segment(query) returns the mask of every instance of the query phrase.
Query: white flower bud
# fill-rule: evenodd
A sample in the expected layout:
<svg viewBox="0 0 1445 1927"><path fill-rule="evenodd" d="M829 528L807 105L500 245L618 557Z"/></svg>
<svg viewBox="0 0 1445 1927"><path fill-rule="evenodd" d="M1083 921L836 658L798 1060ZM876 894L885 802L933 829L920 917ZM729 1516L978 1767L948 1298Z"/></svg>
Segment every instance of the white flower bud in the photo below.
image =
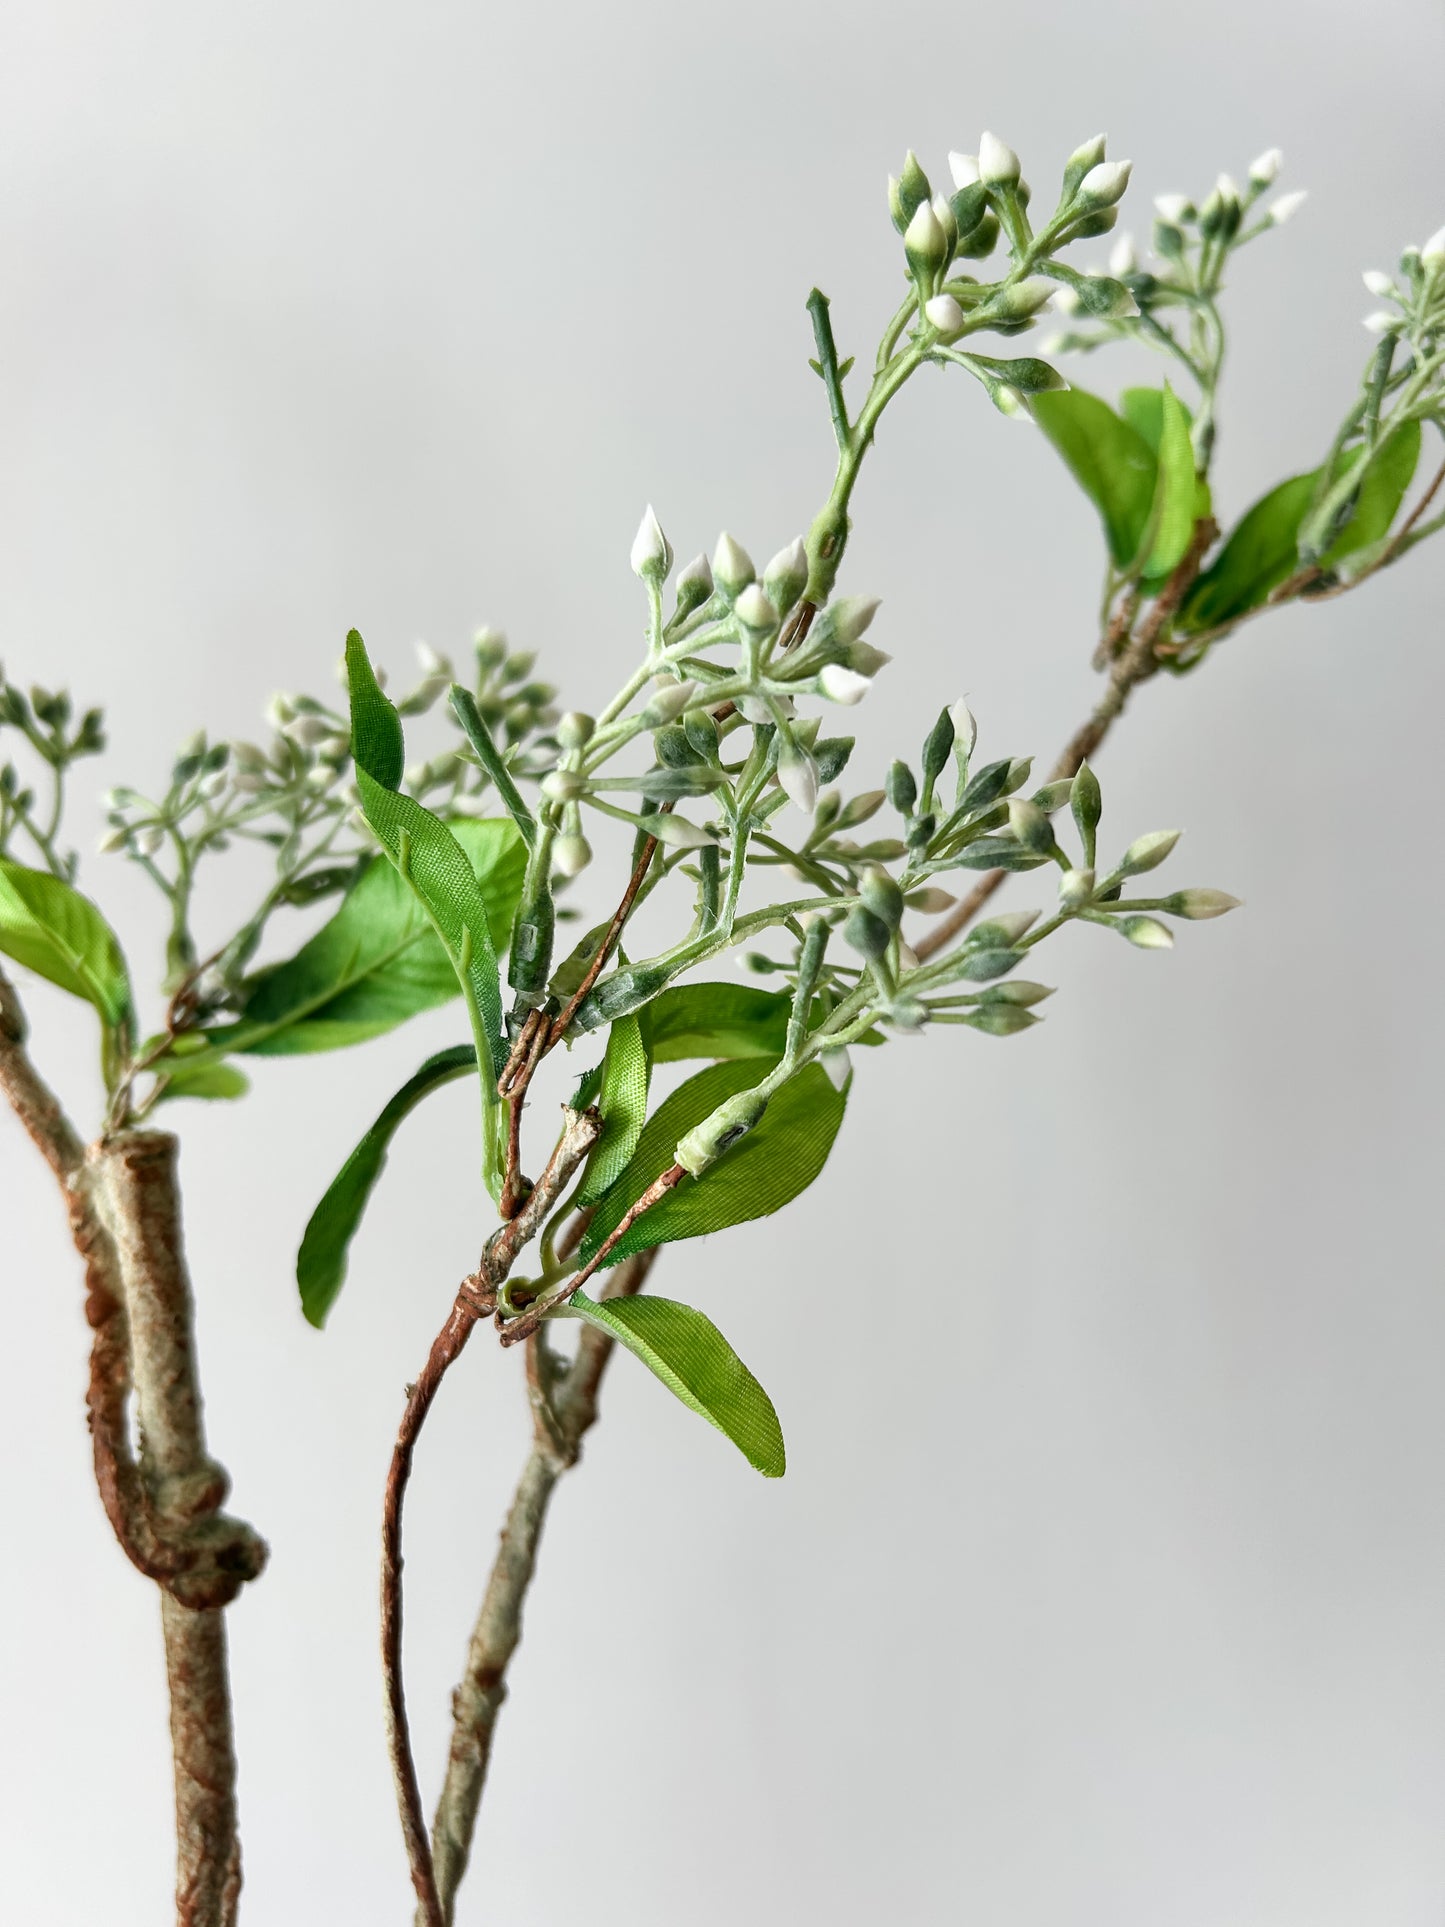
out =
<svg viewBox="0 0 1445 1927"><path fill-rule="evenodd" d="M977 740L978 726L976 720L964 699L959 699L949 707L949 714L954 726L956 751L966 758L971 756Z"/></svg>
<svg viewBox="0 0 1445 1927"><path fill-rule="evenodd" d="M981 136L978 160L979 178L989 186L1011 186L1019 182L1021 167L1019 157L1009 146L988 131Z"/></svg>
<svg viewBox="0 0 1445 1927"><path fill-rule="evenodd" d="M647 727L655 729L671 722L692 704L696 693L696 683L688 680L679 683L667 682L652 695L642 713L642 719Z"/></svg>
<svg viewBox="0 0 1445 1927"><path fill-rule="evenodd" d="M1371 269L1363 272L1362 279L1367 291L1380 298L1392 298L1397 292L1392 278L1385 272Z"/></svg>
<svg viewBox="0 0 1445 1927"><path fill-rule="evenodd" d="M231 759L235 767L255 770L265 768L267 761L265 754L257 745L243 740L235 740L230 745Z"/></svg>
<svg viewBox="0 0 1445 1927"><path fill-rule="evenodd" d="M1299 190L1284 195L1276 199L1267 211L1273 225L1281 226L1291 219L1308 198L1307 190Z"/></svg>
<svg viewBox="0 0 1445 1927"><path fill-rule="evenodd" d="M795 704L791 698L773 698L771 704L760 697L745 695L737 699L737 708L746 721L756 726L766 726L775 723L779 715L789 720L795 713Z"/></svg>
<svg viewBox="0 0 1445 1927"><path fill-rule="evenodd" d="M644 580L659 582L665 578L672 566L673 553L650 503L644 513L630 551L630 563L634 573Z"/></svg>
<svg viewBox="0 0 1445 1927"><path fill-rule="evenodd" d="M410 790L420 790L427 786L429 775L428 766L424 761L406 766L403 772L403 785Z"/></svg>
<svg viewBox="0 0 1445 1927"><path fill-rule="evenodd" d="M233 780L235 789L240 793L255 794L272 787L270 780L262 770L243 768L238 770Z"/></svg>
<svg viewBox="0 0 1445 1927"><path fill-rule="evenodd" d="M1176 830L1148 833L1131 843L1117 867L1117 875L1134 876L1154 869L1167 858L1177 843L1182 832Z"/></svg>
<svg viewBox="0 0 1445 1927"><path fill-rule="evenodd" d="M879 599L859 596L842 597L830 606L828 613L830 634L842 643L850 643L862 636L870 626L880 605Z"/></svg>
<svg viewBox="0 0 1445 1927"><path fill-rule="evenodd" d="M1237 202L1240 198L1240 190L1233 177L1226 173L1219 173L1213 192L1224 202Z"/></svg>
<svg viewBox="0 0 1445 1927"><path fill-rule="evenodd" d="M754 580L755 574L753 563L745 551L728 532L724 531L719 537L712 560L711 571L716 584L730 599L734 599Z"/></svg>
<svg viewBox="0 0 1445 1927"><path fill-rule="evenodd" d="M125 847L129 839L129 831L124 825L111 828L97 841L96 848L99 853L110 853Z"/></svg>
<svg viewBox="0 0 1445 1927"><path fill-rule="evenodd" d="M281 730L292 720L296 713L295 709L290 699L282 693L276 693L268 704L265 713L266 718L273 728Z"/></svg>
<svg viewBox="0 0 1445 1927"><path fill-rule="evenodd" d="M555 802L564 803L575 801L585 793L587 786L586 779L580 772L558 769L550 772L543 778L539 786L543 795Z"/></svg>
<svg viewBox="0 0 1445 1927"><path fill-rule="evenodd" d="M747 586L737 598L735 605L735 613L746 628L761 633L767 633L777 628L779 620L778 610L762 587L754 582Z"/></svg>
<svg viewBox="0 0 1445 1927"><path fill-rule="evenodd" d="M1154 206L1160 217L1171 225L1179 225L1192 217L1195 211L1193 203L1185 194L1169 193L1156 196L1154 200Z"/></svg>
<svg viewBox="0 0 1445 1927"><path fill-rule="evenodd" d="M202 779L198 787L200 795L208 799L214 799L226 790L229 780L228 774L223 768L211 772Z"/></svg>
<svg viewBox="0 0 1445 1927"><path fill-rule="evenodd" d="M283 732L291 741L304 748L313 748L334 733L334 724L321 716L306 714L296 716L284 726Z"/></svg>
<svg viewBox="0 0 1445 1927"><path fill-rule="evenodd" d="M1278 147L1272 147L1260 154L1250 165L1248 172L1250 182L1256 187L1261 189L1270 186L1276 178L1283 164L1283 153Z"/></svg>
<svg viewBox="0 0 1445 1927"><path fill-rule="evenodd" d="M1070 156L1066 165L1066 173L1072 174L1076 171L1082 177L1105 159L1107 140L1103 133L1081 144Z"/></svg>
<svg viewBox="0 0 1445 1927"><path fill-rule="evenodd" d="M909 259L934 268L941 265L949 252L949 243L944 228L930 203L925 201L918 206L904 233L904 246Z"/></svg>
<svg viewBox="0 0 1445 1927"><path fill-rule="evenodd" d="M1429 271L1445 267L1445 225L1429 237L1420 249L1421 264Z"/></svg>
<svg viewBox="0 0 1445 1927"><path fill-rule="evenodd" d="M154 855L162 846L165 839L163 830L157 825L151 825L134 832L132 839L133 847L138 854L146 857Z"/></svg>
<svg viewBox="0 0 1445 1927"><path fill-rule="evenodd" d="M342 731L329 736L317 745L319 755L328 759L338 759L350 756L350 736Z"/></svg>
<svg viewBox="0 0 1445 1927"><path fill-rule="evenodd" d="M204 752L206 745L206 736L204 730L198 730L187 737L177 750L177 761L200 756Z"/></svg>
<svg viewBox="0 0 1445 1927"><path fill-rule="evenodd" d="M1368 332L1380 335L1399 330L1403 325L1402 316L1387 310L1377 310L1366 316L1362 324Z"/></svg>
<svg viewBox="0 0 1445 1927"><path fill-rule="evenodd" d="M817 767L811 755L789 738L781 743L777 766L777 773L780 786L795 806L810 815L816 807L819 783Z"/></svg>
<svg viewBox="0 0 1445 1927"><path fill-rule="evenodd" d="M1224 914L1240 905L1240 900L1220 890L1207 888L1195 888L1178 892L1167 899L1167 906L1171 914L1190 920L1207 920Z"/></svg>
<svg viewBox="0 0 1445 1927"><path fill-rule="evenodd" d="M779 610L785 611L795 603L806 585L809 572L807 550L802 538L796 538L767 563L763 577L764 589Z"/></svg>
<svg viewBox="0 0 1445 1927"><path fill-rule="evenodd" d="M1034 314L1049 302L1056 284L1042 277L1031 277L1001 290L992 303L992 311L997 317L1011 320L1022 319Z"/></svg>
<svg viewBox="0 0 1445 1927"><path fill-rule="evenodd" d="M555 733L560 748L566 753L582 749L591 738L596 727L594 718L582 712L571 711L564 713L557 723Z"/></svg>
<svg viewBox="0 0 1445 1927"><path fill-rule="evenodd" d="M980 179L979 156L951 151L948 156L948 163L955 190L960 190L977 183Z"/></svg>
<svg viewBox="0 0 1445 1927"><path fill-rule="evenodd" d="M1056 288L1052 297L1052 305L1055 310L1067 316L1078 312L1080 305L1080 296L1075 288L1067 284L1061 284ZM1061 343L1069 337L1062 335L1050 338L1054 344ZM1040 352L1047 354L1050 350L1050 343L1041 343Z"/></svg>
<svg viewBox="0 0 1445 1927"><path fill-rule="evenodd" d="M592 860L592 850L585 837L578 832L570 832L557 837L552 847L553 868L563 877L572 878L579 874Z"/></svg>
<svg viewBox="0 0 1445 1927"><path fill-rule="evenodd" d="M646 819L648 833L666 846L679 849L699 849L712 846L716 839L709 833L680 815L659 813Z"/></svg>
<svg viewBox="0 0 1445 1927"><path fill-rule="evenodd" d="M415 647L419 665L427 677L442 676L450 679L452 674L452 665L448 659L440 655L424 641L418 641Z"/></svg>
<svg viewBox="0 0 1445 1927"><path fill-rule="evenodd" d="M1138 259L1132 236L1124 232L1116 240L1109 254L1108 263L1110 273L1115 276L1123 276L1135 272L1138 266Z"/></svg>
<svg viewBox="0 0 1445 1927"><path fill-rule="evenodd" d="M681 573L676 586L679 599L700 603L706 600L713 590L713 575L707 556L699 554Z"/></svg>
<svg viewBox="0 0 1445 1927"><path fill-rule="evenodd" d="M818 679L820 693L833 702L845 706L854 706L862 700L871 686L871 679L839 664L828 664L821 671Z"/></svg>
<svg viewBox="0 0 1445 1927"><path fill-rule="evenodd" d="M1171 949L1175 942L1170 930L1155 918L1142 915L1121 918L1116 927L1132 943L1141 948Z"/></svg>
<svg viewBox="0 0 1445 1927"><path fill-rule="evenodd" d="M1070 869L1061 876L1058 894L1061 907L1074 910L1089 902L1093 895L1095 884L1095 874L1091 869L1079 870Z"/></svg>
<svg viewBox="0 0 1445 1927"><path fill-rule="evenodd" d="M817 1060L836 1090L844 1090L852 1074L852 1061L847 1046L822 1051Z"/></svg>
<svg viewBox="0 0 1445 1927"><path fill-rule="evenodd" d="M954 335L962 331L965 325L964 312L955 298L947 294L937 294L925 302L925 316L929 323L944 335Z"/></svg>
<svg viewBox="0 0 1445 1927"><path fill-rule="evenodd" d="M330 765L318 764L307 772L305 780L307 788L316 792L322 792L333 786L340 779L341 771Z"/></svg>
<svg viewBox="0 0 1445 1927"><path fill-rule="evenodd" d="M1077 191L1077 200L1096 207L1104 207L1116 203L1123 195L1128 185L1132 169L1132 161L1125 160L1117 162L1102 162L1090 169L1081 182Z"/></svg>

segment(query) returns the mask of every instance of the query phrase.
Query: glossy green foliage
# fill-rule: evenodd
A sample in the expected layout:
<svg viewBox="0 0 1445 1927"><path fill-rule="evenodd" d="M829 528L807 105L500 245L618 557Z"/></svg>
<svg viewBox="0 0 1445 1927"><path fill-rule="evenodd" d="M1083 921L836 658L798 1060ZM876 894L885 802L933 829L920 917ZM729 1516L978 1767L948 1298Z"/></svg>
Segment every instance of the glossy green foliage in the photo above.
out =
<svg viewBox="0 0 1445 1927"><path fill-rule="evenodd" d="M297 1277L303 1312L311 1324L321 1327L345 1280L349 1248L385 1163L389 1146L400 1124L427 1095L458 1078L476 1073L476 1052L470 1044L450 1048L431 1056L389 1101L351 1153L309 1219L297 1257Z"/></svg>
<svg viewBox="0 0 1445 1927"><path fill-rule="evenodd" d="M125 960L116 936L96 906L73 887L52 874L0 858L0 952L96 1008L108 1033L118 1030L128 1020L131 1009L131 990Z"/></svg>
<svg viewBox="0 0 1445 1927"><path fill-rule="evenodd" d="M359 633L352 631L346 644L352 708L353 756L362 808L367 822L422 904L456 972L466 1000L481 1070L484 1181L494 1198L500 1196L503 1174L503 1107L495 1086L505 1059L499 973L489 928L486 902L465 851L449 828L417 801L398 792L405 753L399 716L378 686Z"/></svg>
<svg viewBox="0 0 1445 1927"><path fill-rule="evenodd" d="M764 1477L782 1477L787 1467L780 1422L769 1396L718 1329L704 1314L681 1303L649 1296L593 1301L579 1290L566 1312L606 1332L642 1361L678 1398L725 1434Z"/></svg>
<svg viewBox="0 0 1445 1927"><path fill-rule="evenodd" d="M610 1029L596 1102L603 1121L603 1130L589 1157L577 1195L577 1205L588 1205L599 1199L622 1172L634 1153L643 1128L648 1098L651 1066L637 1015L621 1017Z"/></svg>
<svg viewBox="0 0 1445 1927"><path fill-rule="evenodd" d="M817 1064L811 1064L777 1090L760 1122L698 1179L686 1178L630 1228L605 1260L609 1265L656 1245L719 1231L775 1212L796 1198L821 1172L842 1121L846 1098ZM646 1124L630 1163L598 1204L579 1254L584 1263L593 1256L629 1207L655 1178L673 1164L676 1144L728 1099L756 1085L774 1066L745 1059L715 1064L691 1077L666 1099Z"/></svg>

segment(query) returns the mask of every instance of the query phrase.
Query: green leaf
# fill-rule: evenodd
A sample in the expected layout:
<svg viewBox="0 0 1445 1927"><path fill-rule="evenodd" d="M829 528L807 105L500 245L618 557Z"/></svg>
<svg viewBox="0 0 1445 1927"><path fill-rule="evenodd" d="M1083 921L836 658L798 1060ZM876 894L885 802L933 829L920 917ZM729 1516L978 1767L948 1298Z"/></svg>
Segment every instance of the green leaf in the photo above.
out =
<svg viewBox="0 0 1445 1927"><path fill-rule="evenodd" d="M470 1016L481 1074L484 1180L493 1198L499 1197L503 1178L504 1108L495 1088L505 1058L499 972L488 926L486 902L465 852L449 828L418 802L395 791L404 758L400 718L378 686L359 633L351 631L346 644L351 697L354 763L363 812L374 833L417 895L444 946L461 983Z"/></svg>
<svg viewBox="0 0 1445 1927"><path fill-rule="evenodd" d="M846 1098L814 1062L781 1086L760 1121L698 1179L687 1177L636 1222L607 1256L607 1266L659 1244L708 1234L773 1213L799 1195L821 1172L842 1121ZM774 1067L745 1059L715 1064L693 1076L670 1095L647 1122L627 1168L599 1202L579 1252L580 1262L587 1262L649 1183L673 1164L677 1143L725 1101L754 1085Z"/></svg>
<svg viewBox="0 0 1445 1927"><path fill-rule="evenodd" d="M158 1102L178 1098L192 1098L214 1100L233 1100L244 1096L250 1090L250 1079L239 1069L209 1051L196 1057L172 1056L162 1060L153 1067L164 1081Z"/></svg>
<svg viewBox="0 0 1445 1927"><path fill-rule="evenodd" d="M1386 536L1394 521L1417 468L1421 445L1421 424L1413 420L1392 431L1381 444L1362 481L1349 521L1319 561L1326 569ZM1361 459L1360 451L1351 451L1355 461Z"/></svg>
<svg viewBox="0 0 1445 1927"><path fill-rule="evenodd" d="M1196 477L1189 414L1166 383L1161 395L1160 432L1157 447L1157 476L1150 516L1151 536L1142 572L1145 582L1165 580L1183 559L1193 534L1196 505Z"/></svg>
<svg viewBox="0 0 1445 1927"><path fill-rule="evenodd" d="M1298 568L1297 530L1313 499L1319 475L1317 471L1288 478L1253 504L1230 533L1214 562L1201 574L1181 606L1178 628L1193 633L1234 621L1265 602L1272 591L1289 578Z"/></svg>
<svg viewBox="0 0 1445 1927"><path fill-rule="evenodd" d="M131 993L127 969L120 943L97 907L69 884L52 875L0 858L0 952L95 1007L109 1032L121 1028L131 1012Z"/></svg>
<svg viewBox="0 0 1445 1927"><path fill-rule="evenodd" d="M577 1205L590 1205L600 1198L624 1169L636 1149L645 1121L651 1068L638 1017L629 1014L615 1021L610 1029L597 1102L603 1121L602 1133L589 1156L576 1200Z"/></svg>
<svg viewBox="0 0 1445 1927"><path fill-rule="evenodd" d="M296 1272L303 1312L310 1323L320 1329L345 1280L349 1247L385 1163L390 1142L402 1121L428 1094L459 1077L475 1073L477 1060L473 1045L460 1045L435 1054L393 1096L345 1162L308 1221L298 1253Z"/></svg>
<svg viewBox="0 0 1445 1927"><path fill-rule="evenodd" d="M698 982L669 987L640 1012L644 1038L653 1064L694 1058L739 1059L781 1056L785 1045L791 1002L790 995L731 983Z"/></svg>
<svg viewBox="0 0 1445 1927"><path fill-rule="evenodd" d="M770 1479L783 1476L787 1465L780 1422L769 1396L714 1324L701 1311L673 1301L647 1296L594 1301L578 1291L566 1312L609 1334L647 1366L685 1404L727 1436L757 1470Z"/></svg>
<svg viewBox="0 0 1445 1927"><path fill-rule="evenodd" d="M1114 566L1123 570L1134 563L1149 524L1154 499L1157 463L1147 441L1102 399L1075 386L1067 391L1039 394L1033 401L1033 415L1101 516Z"/></svg>
<svg viewBox="0 0 1445 1927"><path fill-rule="evenodd" d="M459 993L457 974L418 896L385 856L370 865L333 916L293 957L252 977L240 1022L206 1034L216 1049L263 1054L296 1054L342 1048L389 1031L419 1012L446 1003ZM505 945L525 874L526 848L512 821L458 821L448 826L469 857L486 905L487 923L494 947Z"/></svg>

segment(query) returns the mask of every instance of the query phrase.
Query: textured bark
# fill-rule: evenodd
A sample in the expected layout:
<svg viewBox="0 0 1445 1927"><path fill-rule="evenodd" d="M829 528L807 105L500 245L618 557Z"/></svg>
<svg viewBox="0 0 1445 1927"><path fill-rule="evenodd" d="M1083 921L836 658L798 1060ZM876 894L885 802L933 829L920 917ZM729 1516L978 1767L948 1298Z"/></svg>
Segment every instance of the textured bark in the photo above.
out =
<svg viewBox="0 0 1445 1927"><path fill-rule="evenodd" d="M0 972L0 1090L57 1180L86 1276L86 1317L93 1333L87 1401L97 1488L115 1536L133 1565L159 1585L170 1701L177 1833L176 1927L233 1927L242 1880L235 1797L236 1772L222 1606L264 1565L265 1546L249 1527L219 1512L229 1481L205 1450L192 1327L192 1300L182 1241L175 1139L160 1133L122 1133L87 1150L28 1056L24 1014L12 985ZM139 1461L132 1450L129 1403L134 1394L140 1439Z"/></svg>
<svg viewBox="0 0 1445 1927"><path fill-rule="evenodd" d="M466 1872L499 1715L507 1694L507 1671L522 1638L524 1605L534 1574L550 1501L560 1476L580 1459L582 1438L596 1421L601 1382L615 1343L608 1335L588 1325L581 1333L577 1356L553 1392L546 1383L546 1360L537 1337L529 1343L529 1379L533 1389L534 1443L517 1487L469 1644L465 1669L452 1700L453 1728L446 1774L433 1823L432 1850L437 1895L446 1927L452 1927L457 1891ZM641 1290L658 1252L650 1249L619 1267L603 1297L629 1296ZM418 1927L428 1927L426 1913L417 1912Z"/></svg>

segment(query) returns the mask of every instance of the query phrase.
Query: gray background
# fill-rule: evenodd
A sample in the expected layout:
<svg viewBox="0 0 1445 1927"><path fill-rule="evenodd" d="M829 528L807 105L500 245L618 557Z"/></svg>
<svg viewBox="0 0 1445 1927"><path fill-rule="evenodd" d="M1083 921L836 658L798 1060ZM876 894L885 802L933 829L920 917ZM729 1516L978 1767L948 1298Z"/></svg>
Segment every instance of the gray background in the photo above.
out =
<svg viewBox="0 0 1445 1927"><path fill-rule="evenodd" d="M1358 596L1251 628L1187 683L1150 686L1102 763L1113 835L1186 824L1171 877L1232 888L1249 908L1150 956L1082 930L1052 947L1048 1026L1008 1045L956 1031L869 1055L826 1178L781 1220L669 1256L657 1282L713 1311L777 1399L790 1437L790 1476L769 1487L626 1360L607 1389L605 1421L556 1507L462 1920L497 1924L993 1922L1005 1927L1426 1927L1445 1904L1445 1306L1439 1263L1442 898L1433 876L1445 557L1430 552ZM348 624L398 667L417 636L455 650L490 619L594 707L634 660L639 606L625 551L649 496L684 556L728 525L761 557L807 524L831 467L802 298L820 280L846 350L869 351L897 283L882 183L911 143L935 171L986 124L1014 142L1043 197L1070 147L1101 126L1138 165L1134 198L1208 183L1278 140L1308 210L1239 264L1218 483L1227 510L1319 455L1367 352L1359 274L1445 220L1441 9L1419 0L983 6L767 5L216 5L10 0L0 30L3 654L18 674L66 679L110 710L114 747L96 781L160 781L173 744L197 724L244 735L275 687L325 687ZM211 1435L274 1562L232 1614L250 1921L396 1923L410 1911L382 1744L374 1639L377 1497L400 1398L480 1233L466 1087L445 1094L402 1141L327 1335L301 1324L289 1270L300 1225L361 1124L426 1049L458 1033L454 1011L330 1063L262 1064L248 1104L186 1114L184 1165ZM80 1282L51 1185L12 1125L3 1123L5 1582L1 1603L0 1917L43 1923L156 1923L169 1908L168 1769L155 1598L111 1544L88 1472ZM877 638L897 656L861 717L860 781L916 742L939 701L968 690L990 754L1054 750L1087 704L1098 531L1036 432L996 417L966 382L925 378L894 412L861 490L847 584L885 597ZM445 1700L527 1432L515 1371L482 1344L450 1382L422 1452L409 1541L409 1678L428 1787L444 1752ZM87 1125L95 1116L90 1043L37 991L38 1050ZM115 858L86 869L144 969L160 936L155 910Z"/></svg>

